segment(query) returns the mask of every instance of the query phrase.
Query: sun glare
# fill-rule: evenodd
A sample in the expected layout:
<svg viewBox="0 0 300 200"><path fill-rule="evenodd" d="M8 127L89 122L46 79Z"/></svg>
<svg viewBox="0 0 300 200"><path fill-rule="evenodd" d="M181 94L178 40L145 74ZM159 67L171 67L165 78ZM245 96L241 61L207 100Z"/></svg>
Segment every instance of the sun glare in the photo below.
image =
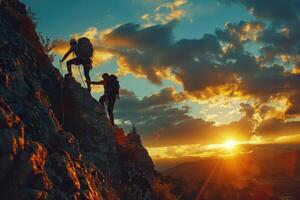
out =
<svg viewBox="0 0 300 200"><path fill-rule="evenodd" d="M224 148L228 150L233 150L235 147L237 143L237 142L233 140L229 140L224 143Z"/></svg>

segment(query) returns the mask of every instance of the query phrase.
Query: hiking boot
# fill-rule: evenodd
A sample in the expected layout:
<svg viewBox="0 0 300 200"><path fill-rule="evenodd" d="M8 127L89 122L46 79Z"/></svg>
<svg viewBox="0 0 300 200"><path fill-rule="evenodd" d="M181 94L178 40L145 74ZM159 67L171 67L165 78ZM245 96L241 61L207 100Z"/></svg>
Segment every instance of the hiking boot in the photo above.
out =
<svg viewBox="0 0 300 200"><path fill-rule="evenodd" d="M66 75L65 73L65 78L71 78L72 77L72 73L67 73Z"/></svg>

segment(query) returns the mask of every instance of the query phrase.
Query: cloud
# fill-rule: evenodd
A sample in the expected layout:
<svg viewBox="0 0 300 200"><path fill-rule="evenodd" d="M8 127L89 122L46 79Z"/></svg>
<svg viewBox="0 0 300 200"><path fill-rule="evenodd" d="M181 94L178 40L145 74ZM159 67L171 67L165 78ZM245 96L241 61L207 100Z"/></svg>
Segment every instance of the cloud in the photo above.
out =
<svg viewBox="0 0 300 200"><path fill-rule="evenodd" d="M170 2L164 3L160 5L155 9L156 13L156 17L155 20L162 23L166 23L174 20L178 20L182 18L186 13L188 11L181 9L182 6L187 4L189 2L186 0L175 0L174 2ZM168 9L170 12L166 14L161 14L160 11L165 8Z"/></svg>
<svg viewBox="0 0 300 200"><path fill-rule="evenodd" d="M297 0L288 0L290 1L280 0L273 1L265 0L218 0L229 4L234 3L236 3L243 4L247 9L250 13L262 19L267 19L272 21L289 22L298 18L300 11L300 2Z"/></svg>
<svg viewBox="0 0 300 200"><path fill-rule="evenodd" d="M300 133L300 122L292 122L294 121L289 122L285 122L284 120L276 118L271 118L273 119L266 120L261 123L257 129L257 133L260 134L264 134L262 135L268 136L272 138L286 135L295 135Z"/></svg>
<svg viewBox="0 0 300 200"><path fill-rule="evenodd" d="M277 138L275 140L276 143L285 143L289 145L290 147L290 144L299 144L300 138L300 134L296 134L294 135L288 135L280 136Z"/></svg>
<svg viewBox="0 0 300 200"><path fill-rule="evenodd" d="M176 39L173 34L178 22L176 16L180 18L185 15L175 11L184 10L182 6L188 6L188 1L175 1L161 5L155 10L160 13L165 10L162 23L145 26L131 23L123 24L102 31L92 27L81 34L74 34L75 37L86 36L92 40L96 50L94 61L97 66L114 58L118 61L118 75L131 74L148 79L151 83L160 85L164 80L170 80L183 87L183 91L178 92L171 88L166 88L158 93L138 99L135 94L126 90L122 90L123 96L116 109L116 116L124 127L129 126L130 122L135 124L139 127L148 145L183 144L211 141L217 141L229 134L223 132L225 131L236 133L236 137L248 138L255 134L266 136L278 135L286 131L291 134L298 128L298 123L287 121L300 115L300 76L299 69L300 37L299 2L295 0L287 1L280 0L272 2L265 0L222 0L228 4L237 3L244 5L254 17L251 21L229 22L221 29L216 29L214 34L205 34L199 38L189 39ZM225 98L239 98L246 102L240 105L240 112L244 112L244 117L238 121L225 125L220 125L201 119L194 118L189 115L191 108L181 105L186 100L191 99L199 101L206 101ZM68 49L68 43L58 39L56 51L60 56ZM141 17L148 22L153 17L151 13ZM248 44L257 47L257 49L249 49ZM213 116L207 115L206 119Z"/></svg>
<svg viewBox="0 0 300 200"><path fill-rule="evenodd" d="M257 35L263 30L265 26L263 22L257 21L245 21L243 20L237 23L227 22L225 25L224 30L218 29L217 28L216 34L220 40L234 44L235 46L239 44L240 42L255 41L257 40Z"/></svg>
<svg viewBox="0 0 300 200"><path fill-rule="evenodd" d="M175 1L164 2L157 6L153 12L154 13L147 13L141 16L141 19L145 21L146 22L146 26L153 25L154 23L158 23L165 24L175 20L178 21L185 17L188 11L183 7L189 6L188 0L173 0Z"/></svg>
<svg viewBox="0 0 300 200"><path fill-rule="evenodd" d="M185 100L184 94L176 92L173 88L166 88L157 93L138 100L133 92L123 89L121 91L121 100L117 102L115 114L121 126L127 129L131 128L132 124L135 124L140 134L142 135L144 144L149 147L158 147L180 145L221 143L232 138L239 141L253 141L253 138L263 138L267 140L272 140L277 137L283 135L292 135L297 134L300 129L300 122L289 122L276 117L276 110L266 104L264 105L259 104L255 106L244 103L240 103L240 111L245 115L238 121L232 122L229 124L217 125L216 123L204 120L200 118L195 118L189 115L190 108L186 106L180 106Z"/></svg>
<svg viewBox="0 0 300 200"><path fill-rule="evenodd" d="M300 15L300 2L297 0L292 0L288 1L282 0L273 1L271 2L267 0L220 0L221 2L230 3L228 4L237 3L244 5L247 8L249 12L260 20L271 22L271 25L264 29L260 36L256 37L257 41L263 44L262 51L264 59L268 61L275 58L276 55L283 56L289 55L290 60L294 60L295 57L299 54L300 50L300 33L299 29L300 21L299 17Z"/></svg>
<svg viewBox="0 0 300 200"><path fill-rule="evenodd" d="M132 72L138 75L143 75L155 84L160 84L166 73L162 73L167 71L175 75L175 79L182 84L185 91L200 99L204 99L219 95L236 96L250 96L261 100L266 101L277 96L286 96L290 101L294 108L291 107L289 113L297 113L299 108L299 103L296 99L298 92L297 83L299 79L298 75L290 72L286 71L284 66L276 64L270 66L266 66L260 63L255 56L250 55L244 51L243 44L246 41L256 41L258 36L247 36L247 31L262 32L263 24L256 22L244 22L234 25L227 25L228 28L224 31L216 30L216 36L207 34L200 39L182 39L178 41L174 41L172 30L177 23L173 22L165 25L157 25L145 28L141 28L137 25L129 24L121 26L105 36L107 42L112 44L116 48L123 48L115 51L120 57L120 64L124 71ZM236 50L229 53L222 51L222 46L221 42L231 43ZM117 41L117 44L112 41Z"/></svg>
<svg viewBox="0 0 300 200"><path fill-rule="evenodd" d="M128 121L137 125L138 126L143 127L144 134L150 134L154 132L158 127L162 127L172 125L170 124L176 123L184 119L189 118L187 115L188 111L187 107L178 108L174 107L174 103L182 101L184 98L183 94L175 93L175 90L172 88L165 88L158 93L144 98L140 100L131 92L126 90L121 90L121 100L117 103L116 108L116 118L120 120L124 127Z"/></svg>
<svg viewBox="0 0 300 200"><path fill-rule="evenodd" d="M173 35L172 31L177 22L172 21L172 22L162 25L158 24L150 27L143 28L139 25L130 23L121 25L114 29L110 32L104 35L103 36L103 43L111 46L115 48L128 48L144 50L157 50L160 48L164 48L173 42Z"/></svg>
<svg viewBox="0 0 300 200"><path fill-rule="evenodd" d="M176 26L177 22L173 21L166 24L160 24L142 28L140 25L130 23L118 26L118 27L104 31L98 31L92 28L80 35L89 36L93 41L96 51L96 64L106 62L114 56L117 58L119 69L119 75L131 73L137 76L143 76L155 84L161 84L162 80L168 79L176 82L182 85L184 90L190 97L194 97L202 100L216 96L226 96L231 97L235 96L256 98L264 102L284 96L289 100L289 107L287 114L294 115L300 112L300 102L298 101L299 91L298 87L300 75L292 71L287 71L283 65L279 64L269 64L261 62L256 55L255 57L245 50L244 45L247 42L261 42L266 40L262 39L265 33L264 24L260 22L247 22L243 21L236 24L229 24L227 23L224 30L217 29L215 35L209 34L205 34L201 39L184 39L174 40L173 30ZM67 43L58 39L55 51L59 53L66 50ZM225 51L224 49L227 45L232 46Z"/></svg>
<svg viewBox="0 0 300 200"><path fill-rule="evenodd" d="M268 55L271 55L267 61L274 60L277 58L281 60L284 64L291 64L296 67L299 62L298 56L300 51L300 31L298 27L300 26L300 18L299 20L289 24L282 25L278 24L274 24L270 27L264 30L258 40L260 42L263 44L262 51L262 55L268 58Z"/></svg>
<svg viewBox="0 0 300 200"><path fill-rule="evenodd" d="M152 82L159 85L163 79L167 78L165 72L169 70L173 73L178 81L183 83L184 87L193 90L193 89L186 80L191 78L199 80L201 84L205 86L211 82L214 82L213 79L209 79L211 75L217 72L221 78L226 76L230 73L224 73L216 67L214 72L208 69L218 65L208 58L214 59L216 53L220 52L221 48L216 38L212 35L206 35L201 39L196 39L190 40L184 39L176 42L174 41L173 32L176 23L175 21L162 25L157 25L145 28L141 28L139 25L133 24L126 24L119 27L108 34L104 38L105 43L111 45L115 48L115 52L119 57L120 64L124 71L129 71L139 75L143 74ZM201 62L195 60L196 56L207 59L203 61L203 68ZM203 77L192 78L196 73ZM205 80L202 84L201 80ZM197 86L197 82L193 85ZM218 80L223 83L224 81Z"/></svg>
<svg viewBox="0 0 300 200"><path fill-rule="evenodd" d="M131 92L127 90L121 90L121 100L117 102L115 114L117 119L120 121L120 126L130 129L132 125L130 124L135 124L139 132L143 137L144 143L148 146L155 146L176 145L187 144L208 143L213 141L218 142L222 142L229 137L233 137L241 139L246 139L252 136L252 119L246 117L237 122L226 125L218 126L214 122L209 122L199 118L194 118L189 115L189 107L180 105L185 99L184 94L176 92L173 88L165 88L158 93L139 99Z"/></svg>
<svg viewBox="0 0 300 200"><path fill-rule="evenodd" d="M240 104L241 108L241 112L242 111L244 112L246 117L251 119L255 113L255 109L250 105L248 104L242 103Z"/></svg>

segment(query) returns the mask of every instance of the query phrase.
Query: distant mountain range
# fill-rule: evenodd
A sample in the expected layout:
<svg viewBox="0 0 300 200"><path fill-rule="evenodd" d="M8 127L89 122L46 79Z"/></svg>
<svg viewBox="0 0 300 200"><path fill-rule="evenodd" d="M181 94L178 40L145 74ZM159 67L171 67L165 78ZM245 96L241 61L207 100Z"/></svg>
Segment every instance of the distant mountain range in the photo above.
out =
<svg viewBox="0 0 300 200"><path fill-rule="evenodd" d="M176 184L184 185L188 192L182 190L176 192L181 193L183 199L194 199L196 195L204 185L205 181L209 179L207 188L201 200L233 200L237 199L246 200L273 200L277 199L300 200L300 151L297 145L263 145L263 146L253 146L254 151L249 154L241 155L224 159L214 158L202 159L195 161L183 163L164 171L163 174L169 177L176 187Z"/></svg>

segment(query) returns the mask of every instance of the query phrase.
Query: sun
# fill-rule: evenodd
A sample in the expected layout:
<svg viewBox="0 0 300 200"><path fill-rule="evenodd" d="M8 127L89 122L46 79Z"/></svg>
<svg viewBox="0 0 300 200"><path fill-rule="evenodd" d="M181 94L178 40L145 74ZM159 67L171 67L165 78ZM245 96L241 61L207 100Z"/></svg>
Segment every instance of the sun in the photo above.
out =
<svg viewBox="0 0 300 200"><path fill-rule="evenodd" d="M232 140L227 140L224 144L224 148L228 150L232 150L236 147L237 143L236 141Z"/></svg>

